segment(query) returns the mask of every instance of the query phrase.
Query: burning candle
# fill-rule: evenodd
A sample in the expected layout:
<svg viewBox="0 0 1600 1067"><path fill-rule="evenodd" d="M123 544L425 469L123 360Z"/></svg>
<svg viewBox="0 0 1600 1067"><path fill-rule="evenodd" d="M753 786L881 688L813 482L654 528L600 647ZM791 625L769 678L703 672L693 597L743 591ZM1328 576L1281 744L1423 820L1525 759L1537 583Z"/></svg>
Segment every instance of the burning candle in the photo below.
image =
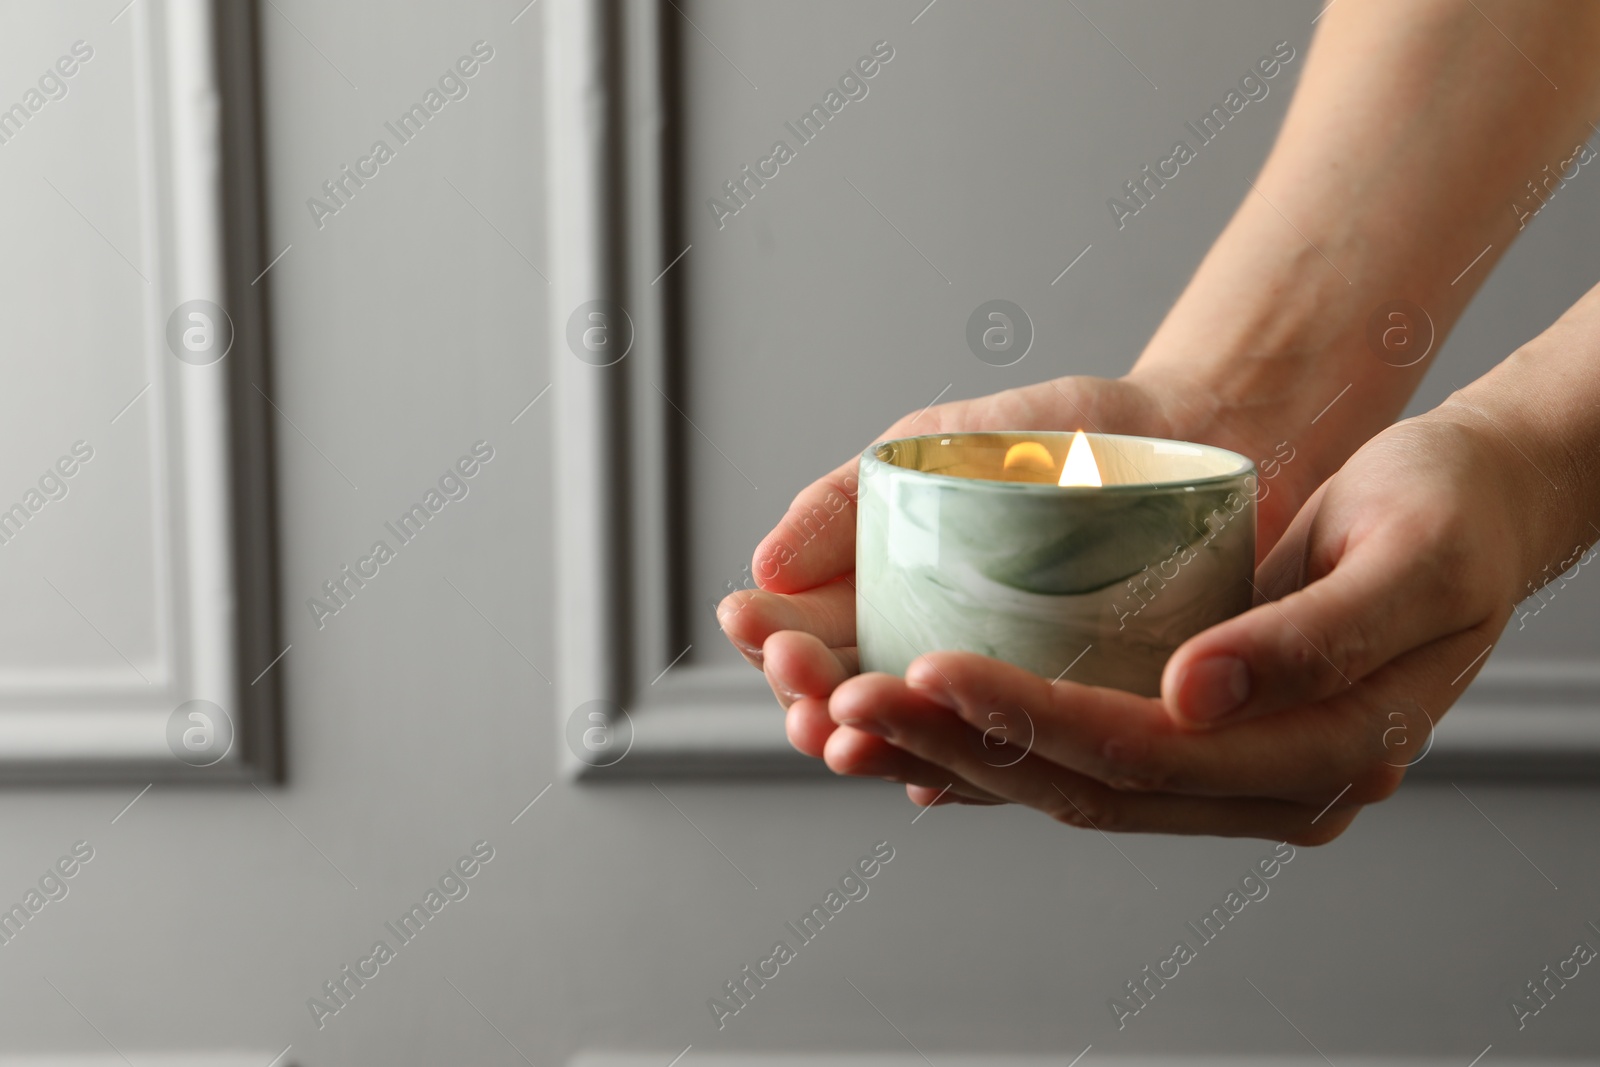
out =
<svg viewBox="0 0 1600 1067"><path fill-rule="evenodd" d="M1255 548L1255 469L1247 458L1219 448L1162 439L1077 433L994 432L914 437L875 444L861 456L857 552L857 628L862 670L901 674L916 656L934 650L965 650L1008 661L1040 675L1156 695L1166 658L1188 637L1251 606Z"/></svg>

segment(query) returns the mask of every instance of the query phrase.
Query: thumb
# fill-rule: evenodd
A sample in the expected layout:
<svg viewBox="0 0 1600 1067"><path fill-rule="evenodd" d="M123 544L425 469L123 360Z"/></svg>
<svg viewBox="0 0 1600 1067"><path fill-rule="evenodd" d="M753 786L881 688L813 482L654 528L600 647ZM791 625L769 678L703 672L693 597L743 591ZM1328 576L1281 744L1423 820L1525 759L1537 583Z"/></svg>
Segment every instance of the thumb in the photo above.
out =
<svg viewBox="0 0 1600 1067"><path fill-rule="evenodd" d="M815 588L849 573L854 568L859 456L847 461L800 492L775 528L758 544L751 562L752 574L761 590L791 594ZM1030 401L1022 390L989 396L953 401L903 417L883 433L877 440L958 431L975 431L1041 424L1046 413L1037 397Z"/></svg>
<svg viewBox="0 0 1600 1067"><path fill-rule="evenodd" d="M1459 615L1458 582L1439 554L1421 552L1398 537L1378 533L1348 547L1329 573L1278 600L1270 600L1189 640L1171 657L1163 673L1162 696L1169 713L1182 724L1212 726L1324 700L1341 693L1384 664L1413 649L1468 625ZM1262 581L1273 571L1282 572L1285 561L1269 559L1262 567ZM1293 553L1292 541L1279 547Z"/></svg>

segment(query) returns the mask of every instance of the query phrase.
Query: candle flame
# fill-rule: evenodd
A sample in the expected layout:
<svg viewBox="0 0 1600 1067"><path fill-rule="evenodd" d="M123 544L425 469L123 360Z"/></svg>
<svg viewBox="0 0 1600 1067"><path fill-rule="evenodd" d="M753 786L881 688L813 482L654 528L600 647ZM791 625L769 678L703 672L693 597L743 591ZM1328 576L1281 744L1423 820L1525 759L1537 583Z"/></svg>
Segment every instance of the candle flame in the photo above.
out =
<svg viewBox="0 0 1600 1067"><path fill-rule="evenodd" d="M1058 483L1062 487L1073 486L1099 487L1103 485L1102 478L1089 441L1081 429L1074 434Z"/></svg>

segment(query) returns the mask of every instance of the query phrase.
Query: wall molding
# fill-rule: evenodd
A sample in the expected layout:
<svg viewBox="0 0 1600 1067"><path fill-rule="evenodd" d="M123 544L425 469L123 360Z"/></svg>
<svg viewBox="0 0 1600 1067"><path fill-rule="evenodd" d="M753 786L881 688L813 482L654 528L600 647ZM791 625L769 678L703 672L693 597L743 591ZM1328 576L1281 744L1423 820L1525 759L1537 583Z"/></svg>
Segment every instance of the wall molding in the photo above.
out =
<svg viewBox="0 0 1600 1067"><path fill-rule="evenodd" d="M674 577L684 534L673 509L682 495L675 449L681 415L669 405L683 352L673 313L683 295L671 273L658 286L650 283L682 248L674 186L678 166L670 151L678 93L673 75L677 20L663 17L661 0L553 0L545 9L552 287L549 343L555 384L560 677L557 730L587 701L604 700L624 708L632 743L626 757L606 768L591 767L560 743L565 769L578 778L827 774L818 762L794 753L784 737L781 712L756 671L680 664L657 684L651 677L683 650L674 621L687 609ZM1600 774L1600 664L1491 662L1437 730L1435 744L1412 769L1413 776L1593 777ZM568 315L582 303L603 297L626 307L634 326L634 347L620 363L590 366L568 349Z"/></svg>
<svg viewBox="0 0 1600 1067"><path fill-rule="evenodd" d="M272 673L250 684L278 653L274 607L275 574L269 426L254 388L271 389L265 374L265 324L261 287L250 284L264 264L259 172L254 3L234 0L150 0L127 9L133 45L141 221L151 272L139 335L152 429L147 439L155 480L158 603L150 606L160 654L143 668L148 685L120 674L73 670L64 677L0 676L0 782L239 781L274 776L278 767L277 684ZM181 302L208 299L228 310L235 339L226 357L205 367L183 363L166 350L166 318ZM167 742L168 719L178 706L192 699L209 700L228 712L235 740L226 756L207 768L193 768L175 757Z"/></svg>

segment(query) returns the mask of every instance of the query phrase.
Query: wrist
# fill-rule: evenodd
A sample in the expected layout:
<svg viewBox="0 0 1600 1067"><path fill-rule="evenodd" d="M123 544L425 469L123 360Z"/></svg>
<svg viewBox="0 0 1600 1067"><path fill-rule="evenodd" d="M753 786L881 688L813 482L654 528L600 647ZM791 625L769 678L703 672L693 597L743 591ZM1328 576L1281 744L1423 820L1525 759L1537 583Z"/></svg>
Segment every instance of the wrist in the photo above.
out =
<svg viewBox="0 0 1600 1067"><path fill-rule="evenodd" d="M1338 469L1359 446L1393 421L1420 379L1426 361L1404 368L1384 364L1367 345L1366 324L1373 308L1387 299L1389 282L1353 286L1265 202L1252 194L1212 249L1128 376L1150 388L1173 392L1181 421L1214 436L1271 450L1286 440L1296 450L1296 476L1313 489ZM1318 231L1318 243L1338 254L1343 251L1343 237Z"/></svg>
<svg viewBox="0 0 1600 1067"><path fill-rule="evenodd" d="M1405 383L1393 398L1381 392L1396 385L1394 378L1372 375L1373 365L1392 376L1407 373L1380 365L1365 348L1363 334L1347 325L1363 319L1346 306L1350 294L1329 290L1313 266L1295 261L1281 247L1268 259L1242 271L1224 247L1235 236L1230 232L1218 245L1126 376L1128 380L1163 398L1169 420L1186 438L1233 449L1256 461L1263 483L1263 530L1284 527L1297 509L1366 439L1393 419L1413 385ZM1349 287L1318 258L1317 263L1342 291ZM1372 420L1374 408L1383 409L1381 419ZM1270 285L1258 270L1277 278ZM1250 237L1259 248L1266 238Z"/></svg>
<svg viewBox="0 0 1600 1067"><path fill-rule="evenodd" d="M1595 480L1595 456L1600 454L1600 396L1581 396L1596 391L1551 367L1561 357L1540 337L1520 349L1489 374L1456 393L1426 417L1448 420L1472 431L1486 457L1483 500L1506 500L1509 513L1518 516L1518 572L1536 588L1572 565L1572 558L1600 538L1600 489Z"/></svg>

